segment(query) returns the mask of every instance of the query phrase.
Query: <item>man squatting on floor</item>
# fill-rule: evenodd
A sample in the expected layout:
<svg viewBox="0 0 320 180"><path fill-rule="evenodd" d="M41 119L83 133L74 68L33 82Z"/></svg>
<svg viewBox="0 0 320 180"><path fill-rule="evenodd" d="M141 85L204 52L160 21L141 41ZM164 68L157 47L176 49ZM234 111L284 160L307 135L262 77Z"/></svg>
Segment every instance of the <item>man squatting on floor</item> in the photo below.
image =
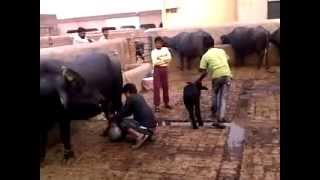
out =
<svg viewBox="0 0 320 180"><path fill-rule="evenodd" d="M157 124L153 113L151 107L147 103L142 95L138 94L135 84L127 83L123 88L123 92L126 98L126 102L124 106L119 113L116 114L115 117L112 117L119 125L125 135L128 133L135 138L136 144L131 147L135 149L140 147L146 140L151 138L155 132ZM133 115L134 119L125 119L123 118Z"/></svg>

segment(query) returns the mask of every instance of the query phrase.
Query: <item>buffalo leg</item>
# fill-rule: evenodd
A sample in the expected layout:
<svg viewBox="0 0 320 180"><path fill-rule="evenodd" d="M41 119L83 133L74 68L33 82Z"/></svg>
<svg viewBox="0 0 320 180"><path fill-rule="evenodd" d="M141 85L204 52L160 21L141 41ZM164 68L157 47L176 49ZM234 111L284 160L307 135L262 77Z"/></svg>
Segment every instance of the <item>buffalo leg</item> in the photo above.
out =
<svg viewBox="0 0 320 180"><path fill-rule="evenodd" d="M70 158L74 157L74 154L71 148L71 132L70 121L71 120L63 119L59 122L60 128L60 136L62 141L64 145L64 159L67 160Z"/></svg>
<svg viewBox="0 0 320 180"><path fill-rule="evenodd" d="M203 122L201 117L200 104L200 97L196 100L195 105L195 112L197 119L197 120L199 124L199 126L203 126Z"/></svg>
<svg viewBox="0 0 320 180"><path fill-rule="evenodd" d="M268 54L269 52L269 48L266 48L265 51L265 56L264 54L265 62L265 66L267 70L270 68L269 63L269 58Z"/></svg>
<svg viewBox="0 0 320 180"><path fill-rule="evenodd" d="M243 66L245 65L245 57L241 56L243 57L240 57L240 65Z"/></svg>
<svg viewBox="0 0 320 180"><path fill-rule="evenodd" d="M107 126L103 131L101 135L101 136L106 137L108 134L109 130L111 126L111 122L112 120L109 115L111 107L112 107L112 104L111 103L103 102L101 105L102 111L107 119Z"/></svg>
<svg viewBox="0 0 320 180"><path fill-rule="evenodd" d="M115 80L115 83L114 87L115 85L114 92L117 93L113 97L111 101L112 101L111 111L114 112L119 111L122 107L122 87L123 89L122 84L123 84L122 80L117 80L116 82ZM119 86L119 82L121 82L121 83Z"/></svg>
<svg viewBox="0 0 320 180"><path fill-rule="evenodd" d="M260 69L263 63L265 56L264 57L265 53L266 52L257 52L258 56L258 64L257 68Z"/></svg>
<svg viewBox="0 0 320 180"><path fill-rule="evenodd" d="M184 65L185 57L182 55L181 54L180 61L181 61L180 64L181 64L180 69L182 71L184 71Z"/></svg>
<svg viewBox="0 0 320 180"><path fill-rule="evenodd" d="M198 128L195 120L194 113L194 106L191 104L189 102L187 106L186 104L186 107L189 113L189 116L191 120L191 122L193 129L197 129Z"/></svg>
<svg viewBox="0 0 320 180"><path fill-rule="evenodd" d="M41 162L45 159L46 153L47 144L48 138L48 133L47 131L44 131L40 132L40 162Z"/></svg>
<svg viewBox="0 0 320 180"><path fill-rule="evenodd" d="M239 66L237 67L242 66L244 65L244 57L239 55L236 55L235 59L236 63L235 62L236 66Z"/></svg>
<svg viewBox="0 0 320 180"><path fill-rule="evenodd" d="M191 59L187 59L187 69L190 70L191 70L191 66L192 64Z"/></svg>

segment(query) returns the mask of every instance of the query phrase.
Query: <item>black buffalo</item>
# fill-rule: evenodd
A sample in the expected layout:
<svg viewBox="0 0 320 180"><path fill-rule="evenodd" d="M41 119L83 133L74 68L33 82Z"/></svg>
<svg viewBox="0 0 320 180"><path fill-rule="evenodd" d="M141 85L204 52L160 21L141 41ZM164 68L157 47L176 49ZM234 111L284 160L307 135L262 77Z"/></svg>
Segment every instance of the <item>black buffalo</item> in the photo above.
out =
<svg viewBox="0 0 320 180"><path fill-rule="evenodd" d="M272 43L279 49L279 53L280 51L280 26L278 29L271 34L270 41Z"/></svg>
<svg viewBox="0 0 320 180"><path fill-rule="evenodd" d="M187 63L187 67L190 71L192 62L191 61L192 59L200 57L206 52L206 50L203 46L203 40L208 37L213 37L208 33L204 31L200 30L199 31L193 32L182 32L173 37L169 38L170 37L163 37L163 38L165 42L165 46L167 46L170 48L180 56L180 60L181 64L180 69L184 71L184 65L185 59Z"/></svg>
<svg viewBox="0 0 320 180"><path fill-rule="evenodd" d="M237 62L237 65L243 65L244 63L244 58L248 55L253 53L257 53L259 57L258 58L258 69L260 69L263 62L264 58L266 58L266 68L270 68L269 67L267 56L268 58L269 39L270 33L265 29L261 26L258 26L253 28L245 27L236 27L231 33L221 36L221 40L223 44L231 44L232 48L234 49Z"/></svg>
<svg viewBox="0 0 320 180"><path fill-rule="evenodd" d="M203 126L203 122L201 117L200 102L201 90L208 90L208 88L204 86L201 85L203 84L199 81L195 82L196 83L187 82L187 85L184 87L183 92L183 98L184 104L187 110L188 110L189 116L191 120L191 124L194 129L196 129L198 128L197 124L198 122L199 126ZM198 121L195 120L194 113L195 113L197 120Z"/></svg>
<svg viewBox="0 0 320 180"><path fill-rule="evenodd" d="M87 119L96 115L102 112L106 114L113 113L119 110L122 106L121 99L122 76L120 63L115 60L111 60L108 55L97 53L84 53L67 62L57 59L41 58L40 63L40 110L41 114L40 149L41 161L45 158L47 141L48 131L55 123L59 124L60 133L61 139L64 145L64 158L67 159L73 156L70 134L70 124L71 120Z"/></svg>

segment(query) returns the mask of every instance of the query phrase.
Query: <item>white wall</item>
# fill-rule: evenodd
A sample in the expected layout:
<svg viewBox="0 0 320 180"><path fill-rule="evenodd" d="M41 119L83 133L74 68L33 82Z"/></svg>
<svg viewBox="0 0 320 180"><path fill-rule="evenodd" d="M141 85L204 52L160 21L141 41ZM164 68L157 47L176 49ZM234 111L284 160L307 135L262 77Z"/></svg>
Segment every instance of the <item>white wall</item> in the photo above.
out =
<svg viewBox="0 0 320 180"><path fill-rule="evenodd" d="M137 16L133 17L119 18L117 18L107 19L106 22L107 26L112 27L117 27L115 28L120 29L121 26L128 25L133 25L137 28L141 27L140 26L140 18Z"/></svg>
<svg viewBox="0 0 320 180"><path fill-rule="evenodd" d="M60 32L60 34L67 34L66 32L69 30L73 29L77 29L78 27L91 28L97 28L99 32L100 31L102 27L106 26L106 24L105 20L97 20L93 21L88 21L76 22L64 23L60 23L58 24L58 28Z"/></svg>
<svg viewBox="0 0 320 180"><path fill-rule="evenodd" d="M236 21L243 22L254 22L268 19L267 18L268 9L268 0L196 0L164 0L162 15L164 27L168 28L179 27L191 27L212 26L231 23ZM178 12L175 14L166 13L164 9L169 8L173 8L178 7Z"/></svg>
<svg viewBox="0 0 320 180"><path fill-rule="evenodd" d="M243 22L251 22L263 20L267 19L268 8L268 0L237 0L238 21Z"/></svg>
<svg viewBox="0 0 320 180"><path fill-rule="evenodd" d="M164 22L164 27L170 28L175 27L201 27L212 26L236 21L236 0L197 0L195 3L195 0L164 0L164 9L169 8L177 7L178 9L176 14L166 13L163 9L164 15L163 14Z"/></svg>

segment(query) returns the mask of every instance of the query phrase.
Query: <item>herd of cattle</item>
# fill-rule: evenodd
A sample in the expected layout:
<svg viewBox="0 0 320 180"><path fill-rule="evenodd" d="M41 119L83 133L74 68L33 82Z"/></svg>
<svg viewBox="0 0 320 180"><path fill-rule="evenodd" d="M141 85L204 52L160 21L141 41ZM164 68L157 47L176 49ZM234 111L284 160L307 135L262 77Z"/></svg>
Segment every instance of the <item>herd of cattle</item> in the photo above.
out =
<svg viewBox="0 0 320 180"><path fill-rule="evenodd" d="M42 119L40 133L40 161L44 160L45 156L48 136L48 132L57 122L59 125L61 139L64 145L64 159L68 159L74 155L71 145L70 120L87 119L96 115L102 112L107 115L119 111L122 106L121 95L121 91L123 84L121 68L120 62L112 59L108 55L100 53L82 53L82 54L67 62L61 59L40 58L40 110ZM243 64L243 58L252 53L257 53L260 57L258 65L260 69L264 56L268 53L269 42L275 44L280 51L280 28L272 33L268 32L263 27L259 26L254 28L242 27L236 27L232 32L221 37L221 42L230 44L234 50L239 64ZM180 56L181 62L181 70L184 70L184 61L188 62L186 67L190 68L191 64L191 59L202 56L205 52L202 43L203 38L211 35L204 31L198 31L196 32L182 32L173 37L163 37L167 46ZM139 48L144 47L139 43Z"/></svg>
<svg viewBox="0 0 320 180"><path fill-rule="evenodd" d="M235 52L236 57L237 65L243 65L245 57L253 53L257 53L259 57L258 60L258 68L260 68L263 62L263 60L268 54L269 44L270 42L276 45L280 51L280 27L275 31L271 35L271 33L261 26L251 28L249 27L238 27L234 28L232 32L221 36L221 40L223 44L231 44L231 45ZM188 63L186 68L191 69L192 59L201 57L205 52L202 44L203 40L206 36L211 36L210 34L201 30L196 32L182 32L173 37L164 37L167 46L173 50L179 57L181 65L181 70L184 70L184 62ZM266 57L266 67L268 68L269 65Z"/></svg>

